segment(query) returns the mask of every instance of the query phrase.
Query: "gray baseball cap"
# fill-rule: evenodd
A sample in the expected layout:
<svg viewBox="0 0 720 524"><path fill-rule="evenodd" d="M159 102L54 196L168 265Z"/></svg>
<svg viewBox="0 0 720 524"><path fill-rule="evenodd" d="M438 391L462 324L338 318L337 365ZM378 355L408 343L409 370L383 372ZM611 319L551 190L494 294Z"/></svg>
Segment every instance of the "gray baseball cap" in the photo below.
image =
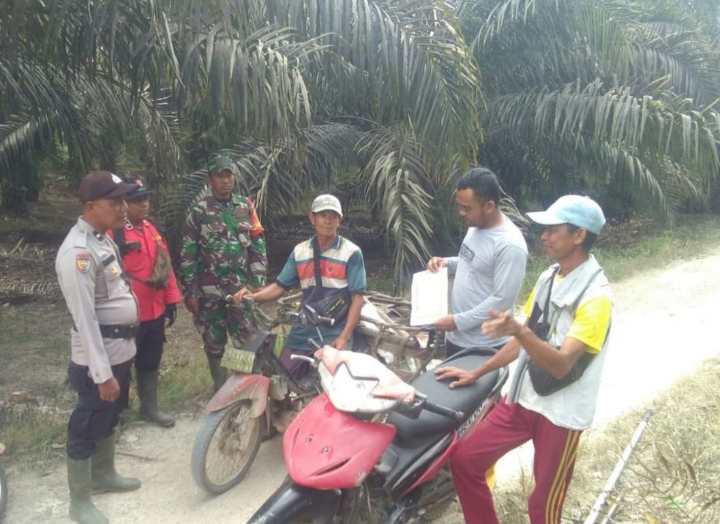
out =
<svg viewBox="0 0 720 524"><path fill-rule="evenodd" d="M330 210L335 212L341 217L343 216L341 204L338 198L332 195L328 194L323 194L316 197L312 204L311 208L311 212L314 213L320 212L326 210Z"/></svg>

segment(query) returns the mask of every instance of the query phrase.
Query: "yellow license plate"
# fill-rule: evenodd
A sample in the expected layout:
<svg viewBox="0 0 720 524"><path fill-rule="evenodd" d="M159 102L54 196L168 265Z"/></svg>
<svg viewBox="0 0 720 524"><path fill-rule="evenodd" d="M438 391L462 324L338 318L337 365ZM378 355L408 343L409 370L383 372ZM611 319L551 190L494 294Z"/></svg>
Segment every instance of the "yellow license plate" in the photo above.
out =
<svg viewBox="0 0 720 524"><path fill-rule="evenodd" d="M255 356L255 353L252 352L234 348L226 348L221 363L222 366L233 371L248 373L252 373Z"/></svg>

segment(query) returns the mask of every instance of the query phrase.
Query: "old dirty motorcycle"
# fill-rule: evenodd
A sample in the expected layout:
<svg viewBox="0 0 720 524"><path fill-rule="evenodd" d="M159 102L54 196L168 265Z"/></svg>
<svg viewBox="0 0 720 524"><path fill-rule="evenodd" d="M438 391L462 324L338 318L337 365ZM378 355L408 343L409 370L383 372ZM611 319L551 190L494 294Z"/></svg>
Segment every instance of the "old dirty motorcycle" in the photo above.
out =
<svg viewBox="0 0 720 524"><path fill-rule="evenodd" d="M253 327L241 348L227 348L221 364L232 372L229 378L207 404L205 418L195 440L191 462L192 476L198 486L213 494L223 493L240 483L254 461L263 439L284 430L291 418L319 393L319 383L316 373L298 383L289 375L276 354L277 334L270 330L282 324L297 323L316 327L319 345L323 343L318 326L333 325L333 320L319 316L311 307L304 306L299 312L280 311L276 319L266 315L252 299L245 298L241 304L235 304L230 296L225 298L229 307L242 307L248 312Z"/></svg>

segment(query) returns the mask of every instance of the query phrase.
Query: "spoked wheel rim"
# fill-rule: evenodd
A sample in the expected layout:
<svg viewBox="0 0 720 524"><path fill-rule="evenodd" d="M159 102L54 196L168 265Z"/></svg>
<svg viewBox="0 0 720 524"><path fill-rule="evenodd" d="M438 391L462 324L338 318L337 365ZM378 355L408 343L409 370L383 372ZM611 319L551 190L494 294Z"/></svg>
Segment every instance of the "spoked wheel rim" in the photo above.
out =
<svg viewBox="0 0 720 524"><path fill-rule="evenodd" d="M254 458L256 451L257 445L261 437L260 417L250 417L250 403L242 402L232 407L223 418L214 433L209 443L205 459L205 474L208 482L216 486L221 486L231 483L246 470L249 464Z"/></svg>

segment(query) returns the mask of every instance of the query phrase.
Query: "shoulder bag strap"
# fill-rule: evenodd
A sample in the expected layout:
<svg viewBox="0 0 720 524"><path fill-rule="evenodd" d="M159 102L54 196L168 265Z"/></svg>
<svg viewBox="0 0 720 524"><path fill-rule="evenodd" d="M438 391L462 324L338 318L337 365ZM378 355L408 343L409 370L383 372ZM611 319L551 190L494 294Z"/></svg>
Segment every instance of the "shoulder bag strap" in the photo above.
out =
<svg viewBox="0 0 720 524"><path fill-rule="evenodd" d="M322 276L321 266L320 262L321 256L319 245L316 237L314 237L312 241L313 255L314 274L315 280L315 285L316 295L320 294L321 290L323 289Z"/></svg>
<svg viewBox="0 0 720 524"><path fill-rule="evenodd" d="M125 236L125 226L118 228L112 228L113 234L113 239L118 248L121 260L127 253L127 248Z"/></svg>

